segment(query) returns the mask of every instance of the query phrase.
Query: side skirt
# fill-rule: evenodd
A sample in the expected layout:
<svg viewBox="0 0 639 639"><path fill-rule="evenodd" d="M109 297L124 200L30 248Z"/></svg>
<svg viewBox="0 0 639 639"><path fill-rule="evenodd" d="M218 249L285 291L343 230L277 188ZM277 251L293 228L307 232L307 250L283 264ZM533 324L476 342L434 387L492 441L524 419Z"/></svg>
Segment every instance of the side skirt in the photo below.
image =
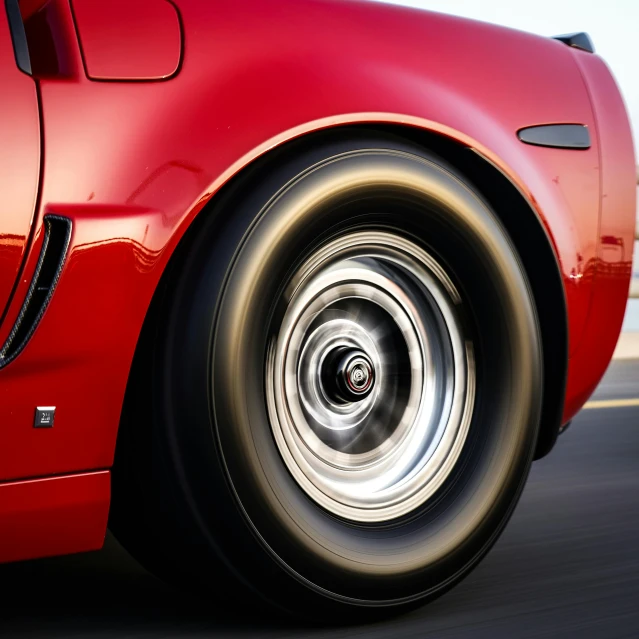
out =
<svg viewBox="0 0 639 639"><path fill-rule="evenodd" d="M0 484L0 562L7 562L100 549L105 539L110 497L110 471L94 472L4 483Z"/></svg>

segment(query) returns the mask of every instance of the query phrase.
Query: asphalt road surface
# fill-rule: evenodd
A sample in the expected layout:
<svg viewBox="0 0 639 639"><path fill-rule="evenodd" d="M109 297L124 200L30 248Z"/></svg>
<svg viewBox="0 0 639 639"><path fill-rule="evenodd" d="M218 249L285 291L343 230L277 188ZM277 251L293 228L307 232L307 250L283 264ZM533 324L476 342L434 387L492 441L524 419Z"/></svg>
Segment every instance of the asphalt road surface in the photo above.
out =
<svg viewBox="0 0 639 639"><path fill-rule="evenodd" d="M439 600L406 616L373 625L329 630L296 626L258 617L249 609L218 609L192 601L174 592L141 569L110 537L101 552L0 567L0 637L182 637L343 637L374 638L425 637L448 638L484 637L514 639L528 637L639 638L639 402L615 401L639 397L639 361L615 362L594 398L595 403L578 416L550 456L534 465L525 493L507 529L490 554L468 579Z"/></svg>

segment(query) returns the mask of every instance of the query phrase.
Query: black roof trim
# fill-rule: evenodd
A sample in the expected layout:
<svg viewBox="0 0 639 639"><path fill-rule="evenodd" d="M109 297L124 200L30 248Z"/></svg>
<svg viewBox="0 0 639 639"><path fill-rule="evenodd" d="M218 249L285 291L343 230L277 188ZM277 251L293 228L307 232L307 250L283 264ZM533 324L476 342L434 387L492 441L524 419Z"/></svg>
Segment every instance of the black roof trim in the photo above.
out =
<svg viewBox="0 0 639 639"><path fill-rule="evenodd" d="M30 57L26 35L18 0L5 0L5 5L14 51L17 67L26 74L32 75Z"/></svg>

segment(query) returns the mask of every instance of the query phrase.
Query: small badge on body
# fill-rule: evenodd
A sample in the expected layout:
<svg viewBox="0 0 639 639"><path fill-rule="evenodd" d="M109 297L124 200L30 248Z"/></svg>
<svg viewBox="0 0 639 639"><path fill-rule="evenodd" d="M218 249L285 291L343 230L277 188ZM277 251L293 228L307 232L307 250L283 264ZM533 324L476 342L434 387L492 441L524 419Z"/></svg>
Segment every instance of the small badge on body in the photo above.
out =
<svg viewBox="0 0 639 639"><path fill-rule="evenodd" d="M35 413L34 428L49 428L53 427L54 423L54 419L56 407L52 406L46 407L37 407Z"/></svg>

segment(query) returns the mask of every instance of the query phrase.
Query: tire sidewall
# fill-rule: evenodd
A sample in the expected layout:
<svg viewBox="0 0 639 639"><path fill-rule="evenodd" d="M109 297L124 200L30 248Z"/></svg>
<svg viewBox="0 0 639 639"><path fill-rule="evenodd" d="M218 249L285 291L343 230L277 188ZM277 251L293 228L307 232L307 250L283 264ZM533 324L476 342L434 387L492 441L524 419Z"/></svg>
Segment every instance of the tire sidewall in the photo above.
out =
<svg viewBox="0 0 639 639"><path fill-rule="evenodd" d="M225 556L240 576L278 603L292 597L312 607L329 602L345 605L396 605L435 594L464 575L490 547L505 524L519 496L530 465L538 428L541 385L539 334L529 287L512 245L492 211L448 167L415 149L385 142L362 149L361 141L349 150L343 145L294 160L277 170L251 196L226 198L239 205L212 246L210 233L202 236L185 273L170 324L167 354L168 373L165 379L167 430L186 499L203 547ZM408 517L382 525L356 525L328 514L303 493L286 469L273 439L265 399L265 355L279 311L277 302L288 277L299 262L334 234L382 224L414 237L448 238L449 252L438 250L436 238L424 244L435 252L466 295L467 312L479 343L484 329L503 352L489 355L490 339L477 352L484 387L494 389L476 405L466 449L451 476L433 500ZM353 211L351 203L365 199L392 202L399 193L413 214ZM485 324L493 312L495 327Z"/></svg>

